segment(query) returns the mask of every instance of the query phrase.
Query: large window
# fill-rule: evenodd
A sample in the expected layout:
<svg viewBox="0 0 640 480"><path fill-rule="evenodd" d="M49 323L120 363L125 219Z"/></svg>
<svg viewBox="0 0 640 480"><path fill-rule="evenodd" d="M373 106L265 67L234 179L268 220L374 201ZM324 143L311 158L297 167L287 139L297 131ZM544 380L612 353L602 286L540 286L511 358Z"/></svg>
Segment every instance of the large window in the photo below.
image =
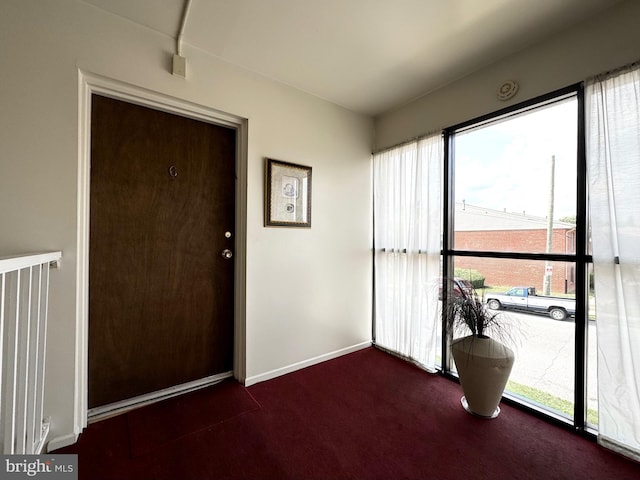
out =
<svg viewBox="0 0 640 480"><path fill-rule="evenodd" d="M444 136L432 135L374 154L375 294L373 342L445 375L457 375L443 331L442 303L456 290L443 280L457 277L461 289L472 283L488 307L500 313L512 328L516 360L505 395L513 401L572 426L576 431L597 431L599 443L640 461L640 362L640 303L637 293L640 286L640 219L637 212L640 196L640 63L591 78L580 84L444 130Z"/></svg>
<svg viewBox="0 0 640 480"><path fill-rule="evenodd" d="M582 96L577 86L517 108L448 129L445 133L448 194L444 203L445 232L443 250L444 277L454 276L473 281L481 298L511 326L512 346L517 356L505 394L511 399L581 428L597 423L597 405L590 401L587 409L587 368L595 367L595 349L589 349L586 303L592 296L588 288L586 242L584 153L580 115ZM455 366L451 360L442 364L443 371L455 374Z"/></svg>

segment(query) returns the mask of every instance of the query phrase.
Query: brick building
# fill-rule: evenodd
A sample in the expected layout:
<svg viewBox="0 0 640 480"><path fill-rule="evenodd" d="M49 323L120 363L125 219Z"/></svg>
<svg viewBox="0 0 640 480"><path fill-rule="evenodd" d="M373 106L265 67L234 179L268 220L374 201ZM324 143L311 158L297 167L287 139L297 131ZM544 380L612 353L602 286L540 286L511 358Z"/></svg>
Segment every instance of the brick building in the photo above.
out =
<svg viewBox="0 0 640 480"><path fill-rule="evenodd" d="M495 210L462 203L456 204L454 246L455 250L466 250L529 253L545 253L547 249L547 238L548 222L546 218L529 215L525 212L517 213ZM543 261L483 258L473 257L456 257L455 267L479 270L485 277L485 285L506 287L520 285L532 286L542 293L545 271L551 275L551 293L571 293L575 291L575 267L573 263L552 262L548 265ZM565 222L553 221L552 229L551 253L574 254L576 233L574 224Z"/></svg>

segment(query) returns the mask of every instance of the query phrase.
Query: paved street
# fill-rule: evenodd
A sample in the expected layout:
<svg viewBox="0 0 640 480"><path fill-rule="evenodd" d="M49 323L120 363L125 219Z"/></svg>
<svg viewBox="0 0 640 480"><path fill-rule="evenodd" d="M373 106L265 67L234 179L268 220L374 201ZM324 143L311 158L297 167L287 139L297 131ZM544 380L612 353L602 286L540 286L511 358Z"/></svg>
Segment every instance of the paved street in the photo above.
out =
<svg viewBox="0 0 640 480"><path fill-rule="evenodd" d="M573 402L574 382L574 342L575 328L573 319L562 321L553 320L547 316L518 313L510 311L501 311L503 315L516 325L519 332L519 343L514 350L516 355L516 359L510 379L515 382L535 388ZM593 409L597 405L596 387L597 389L595 322L589 321L588 367L588 373L589 407Z"/></svg>

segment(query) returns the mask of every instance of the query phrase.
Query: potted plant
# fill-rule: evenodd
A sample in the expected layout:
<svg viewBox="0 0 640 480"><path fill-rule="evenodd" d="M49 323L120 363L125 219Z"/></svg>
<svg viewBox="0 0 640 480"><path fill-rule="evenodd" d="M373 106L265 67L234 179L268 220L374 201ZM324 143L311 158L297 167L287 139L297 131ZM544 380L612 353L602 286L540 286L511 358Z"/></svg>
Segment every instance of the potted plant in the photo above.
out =
<svg viewBox="0 0 640 480"><path fill-rule="evenodd" d="M480 299L475 290L450 290L452 294L445 305L447 333L451 340L450 345L464 395L461 399L462 406L470 413L486 418L494 418L501 412L498 405L507 382L515 359L513 351L501 342L510 337L510 326L498 319L500 312L490 311ZM453 339L455 333L466 335ZM496 336L499 340L492 338L488 335Z"/></svg>

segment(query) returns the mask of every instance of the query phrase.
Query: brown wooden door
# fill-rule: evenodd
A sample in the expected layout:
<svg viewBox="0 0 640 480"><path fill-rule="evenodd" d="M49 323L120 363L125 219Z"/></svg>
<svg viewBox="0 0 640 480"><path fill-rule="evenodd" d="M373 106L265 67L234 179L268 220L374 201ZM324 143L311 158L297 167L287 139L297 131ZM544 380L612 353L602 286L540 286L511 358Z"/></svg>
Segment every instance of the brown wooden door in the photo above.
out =
<svg viewBox="0 0 640 480"><path fill-rule="evenodd" d="M233 366L233 259L222 258L223 249L233 250L235 217L235 159L236 139L234 130L100 96L93 95L92 103L89 284L89 407L94 408L231 370Z"/></svg>

